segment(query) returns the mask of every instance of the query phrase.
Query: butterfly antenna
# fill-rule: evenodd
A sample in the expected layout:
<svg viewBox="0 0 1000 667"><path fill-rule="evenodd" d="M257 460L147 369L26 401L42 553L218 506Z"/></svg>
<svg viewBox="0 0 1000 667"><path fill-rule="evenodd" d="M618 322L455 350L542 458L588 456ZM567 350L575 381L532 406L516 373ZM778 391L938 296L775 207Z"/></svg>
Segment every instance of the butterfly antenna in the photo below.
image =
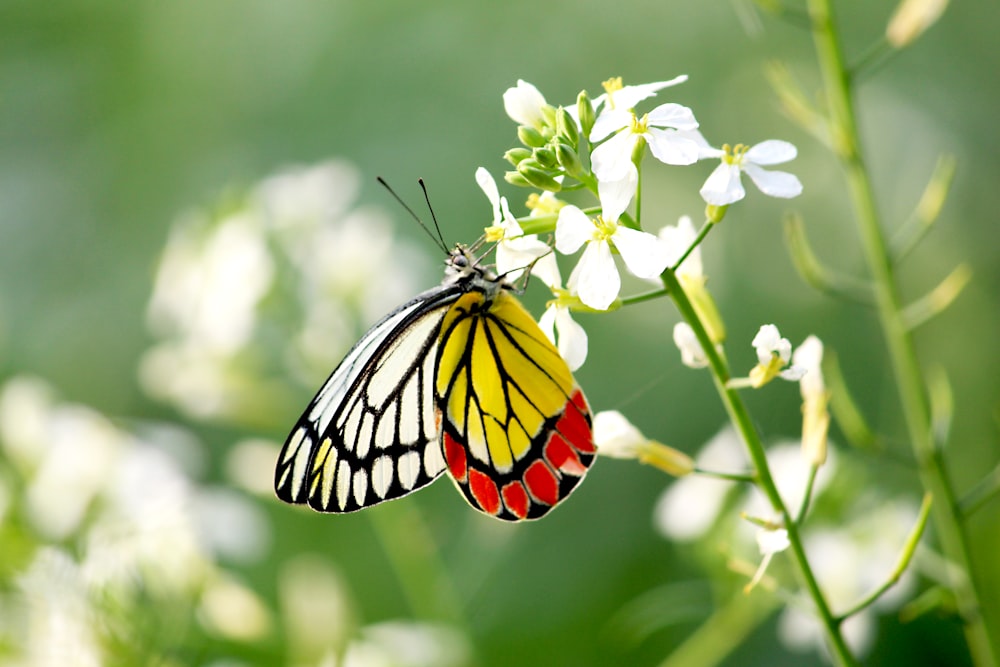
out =
<svg viewBox="0 0 1000 667"><path fill-rule="evenodd" d="M428 210L431 214L438 240L442 248L447 252L448 250L447 245L444 240L433 208L430 201L427 188L423 179L419 177L418 182L423 192Z"/></svg>
<svg viewBox="0 0 1000 667"><path fill-rule="evenodd" d="M380 175L377 180L419 225L441 248L446 254L449 250L443 240L433 209L431 209L431 213L437 235L435 235L418 215L413 210L396 192ZM419 182L424 192L425 198L427 200L427 194L422 178ZM428 207L431 207L428 200Z"/></svg>

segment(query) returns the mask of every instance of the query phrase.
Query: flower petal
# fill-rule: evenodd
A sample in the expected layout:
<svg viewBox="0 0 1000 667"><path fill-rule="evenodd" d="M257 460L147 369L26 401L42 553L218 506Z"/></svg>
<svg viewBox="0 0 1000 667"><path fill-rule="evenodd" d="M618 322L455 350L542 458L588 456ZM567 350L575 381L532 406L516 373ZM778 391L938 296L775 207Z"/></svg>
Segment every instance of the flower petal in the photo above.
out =
<svg viewBox="0 0 1000 667"><path fill-rule="evenodd" d="M760 165L770 165L783 163L794 159L797 155L797 148L791 143L779 140L768 140L755 145L748 149L745 155L745 159L752 163Z"/></svg>
<svg viewBox="0 0 1000 667"><path fill-rule="evenodd" d="M494 179L487 169L480 167L475 171L475 177L478 184L485 194L490 202L494 210L494 224L500 221L499 210L499 206L500 196Z"/></svg>
<svg viewBox="0 0 1000 667"><path fill-rule="evenodd" d="M654 156L661 162L671 165L687 165L695 163L701 154L702 150L694 140L673 130L666 130L654 127L650 127L644 135Z"/></svg>
<svg viewBox="0 0 1000 667"><path fill-rule="evenodd" d="M779 329L773 324L765 324L760 327L751 344L756 350L759 362L766 365L770 362L773 352L778 351L782 339Z"/></svg>
<svg viewBox="0 0 1000 667"><path fill-rule="evenodd" d="M622 130L592 151L591 158L592 168L595 175L599 180L619 180L625 177L628 172L635 169L632 159L632 154L637 138L630 130Z"/></svg>
<svg viewBox="0 0 1000 667"><path fill-rule="evenodd" d="M678 130L693 130L697 128L699 124L690 108L679 104L671 103L658 106L648 113L648 122L650 126L657 127L669 127Z"/></svg>
<svg viewBox="0 0 1000 667"><path fill-rule="evenodd" d="M606 310L618 296L621 287L620 278L608 242L603 240L589 242L570 278L570 288L574 289L584 304L598 310Z"/></svg>
<svg viewBox="0 0 1000 667"><path fill-rule="evenodd" d="M509 88L503 95L504 107L509 117L520 124L538 128L544 124L544 117L541 110L546 104L545 98L534 85L519 79L516 87Z"/></svg>
<svg viewBox="0 0 1000 667"><path fill-rule="evenodd" d="M539 240L535 235L500 241L496 249L496 271L500 274L505 276L510 281L516 281L527 267L534 265L536 267L543 257L551 253L551 248L545 243Z"/></svg>
<svg viewBox="0 0 1000 667"><path fill-rule="evenodd" d="M668 255L668 266L674 265L688 249L697 237L691 218L683 215L676 226L666 226L659 231L658 237L666 247ZM700 247L695 247L680 266L676 268L676 274L694 277L703 276L703 271L700 252Z"/></svg>
<svg viewBox="0 0 1000 667"><path fill-rule="evenodd" d="M732 165L722 161L710 175L700 190L700 194L707 203L718 206L728 205L742 199L745 195L745 191L741 183L740 170L736 165Z"/></svg>
<svg viewBox="0 0 1000 667"><path fill-rule="evenodd" d="M561 276L556 258L554 253L550 252L539 257L532 266L531 274L539 278L545 285L551 289L557 289L562 287ZM548 250L551 250L548 245L543 243Z"/></svg>
<svg viewBox="0 0 1000 667"><path fill-rule="evenodd" d="M626 108L606 109L596 119L589 138L590 142L599 142L614 132L630 126L633 114Z"/></svg>
<svg viewBox="0 0 1000 667"><path fill-rule="evenodd" d="M615 109L631 109L639 102L652 96L662 89L683 83L688 79L688 75L680 75L670 80L651 83L625 86L619 90L615 91L612 96Z"/></svg>
<svg viewBox="0 0 1000 667"><path fill-rule="evenodd" d="M563 254L572 254L579 250L582 245L592 238L595 230L593 221L577 207L573 205L567 205L560 210L557 220L555 235L556 249Z"/></svg>
<svg viewBox="0 0 1000 667"><path fill-rule="evenodd" d="M638 173L635 167L630 163L631 167L621 179L611 181L603 180L598 180L598 192L602 210L601 217L608 221L616 221L626 209L636 193L638 181Z"/></svg>
<svg viewBox="0 0 1000 667"><path fill-rule="evenodd" d="M555 327L558 333L558 349L560 354L566 362L571 371L576 371L581 367L586 359L588 351L588 340L586 332L583 327L572 318L570 311L566 308L556 307L554 315L555 319Z"/></svg>
<svg viewBox="0 0 1000 667"><path fill-rule="evenodd" d="M780 198L792 198L801 194L803 188L801 183L795 175L787 172L765 170L753 164L746 163L743 169L763 194Z"/></svg>
<svg viewBox="0 0 1000 667"><path fill-rule="evenodd" d="M654 278L660 275L666 267L669 261L669 251L663 243L654 235L619 225L612 236L612 240L629 270L635 275L642 278Z"/></svg>

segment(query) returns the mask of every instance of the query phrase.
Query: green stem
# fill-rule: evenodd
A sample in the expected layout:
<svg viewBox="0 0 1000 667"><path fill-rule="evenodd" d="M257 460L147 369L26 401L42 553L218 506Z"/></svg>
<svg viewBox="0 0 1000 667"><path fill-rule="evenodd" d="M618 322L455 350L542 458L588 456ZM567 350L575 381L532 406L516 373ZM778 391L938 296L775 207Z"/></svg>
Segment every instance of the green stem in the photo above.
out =
<svg viewBox="0 0 1000 667"><path fill-rule="evenodd" d="M872 186L860 149L850 82L833 20L830 0L808 0L808 8L813 24L813 34L831 117L832 144L843 164L858 223L866 261L874 283L876 307L885 338L911 444L919 465L921 481L925 490L934 496L933 516L935 528L945 554L964 574L952 577L951 585L955 593L971 654L977 665L996 665L995 652L978 597L968 544L955 491L947 474L940 450L935 446L931 426L929 402L910 333L903 319L901 302L888 250L876 208Z"/></svg>
<svg viewBox="0 0 1000 667"><path fill-rule="evenodd" d="M932 503L932 497L926 493L922 503L917 521L906 542L894 569L885 582L861 600L853 607L841 615L840 620L842 621L862 611L873 604L890 588L898 582L909 565L926 525Z"/></svg>
<svg viewBox="0 0 1000 667"><path fill-rule="evenodd" d="M798 525L784 503L770 472L763 444L744 403L737 390L726 387L731 375L726 359L710 338L708 331L695 310L674 273L668 269L661 274L661 279L682 316L692 328L702 347L712 373L717 392L731 420L743 439L756 471L757 483L768 499L788 533L791 555L797 567L801 581L813 601L818 619L823 627L832 653L841 665L856 665L857 661L851 653L841 632L839 623L833 614L821 590L807 558Z"/></svg>
<svg viewBox="0 0 1000 667"><path fill-rule="evenodd" d="M716 224L710 220L706 220L703 224L696 237L687 249L671 268L672 271L676 271L678 268L688 257L702 242L707 235Z"/></svg>

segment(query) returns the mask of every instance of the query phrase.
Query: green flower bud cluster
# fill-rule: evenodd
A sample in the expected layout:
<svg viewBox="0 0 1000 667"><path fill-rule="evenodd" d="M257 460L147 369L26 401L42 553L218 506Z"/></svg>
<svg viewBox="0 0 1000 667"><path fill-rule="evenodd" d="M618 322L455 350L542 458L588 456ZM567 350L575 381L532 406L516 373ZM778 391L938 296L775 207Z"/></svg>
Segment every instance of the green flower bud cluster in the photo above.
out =
<svg viewBox="0 0 1000 667"><path fill-rule="evenodd" d="M585 166L580 156L581 129L573 115L563 107L557 109L547 105L541 110L544 120L539 128L521 124L516 132L522 146L511 148L503 156L515 169L505 173L505 180L511 184L526 187L533 187L552 192L558 192L566 187L565 178L579 180L590 177L589 167ZM592 106L585 92L581 92L578 101L578 111L583 129L583 137L588 134L594 123L594 114Z"/></svg>

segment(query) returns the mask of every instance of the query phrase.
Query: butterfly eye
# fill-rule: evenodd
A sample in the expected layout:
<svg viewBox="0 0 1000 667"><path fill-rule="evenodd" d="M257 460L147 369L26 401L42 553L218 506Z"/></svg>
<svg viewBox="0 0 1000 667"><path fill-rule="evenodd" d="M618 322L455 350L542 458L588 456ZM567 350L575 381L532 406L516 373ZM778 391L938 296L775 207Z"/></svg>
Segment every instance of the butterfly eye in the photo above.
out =
<svg viewBox="0 0 1000 667"><path fill-rule="evenodd" d="M456 254L453 258L452 263L454 267L461 268L467 268L469 265L469 261L467 257L463 254Z"/></svg>

